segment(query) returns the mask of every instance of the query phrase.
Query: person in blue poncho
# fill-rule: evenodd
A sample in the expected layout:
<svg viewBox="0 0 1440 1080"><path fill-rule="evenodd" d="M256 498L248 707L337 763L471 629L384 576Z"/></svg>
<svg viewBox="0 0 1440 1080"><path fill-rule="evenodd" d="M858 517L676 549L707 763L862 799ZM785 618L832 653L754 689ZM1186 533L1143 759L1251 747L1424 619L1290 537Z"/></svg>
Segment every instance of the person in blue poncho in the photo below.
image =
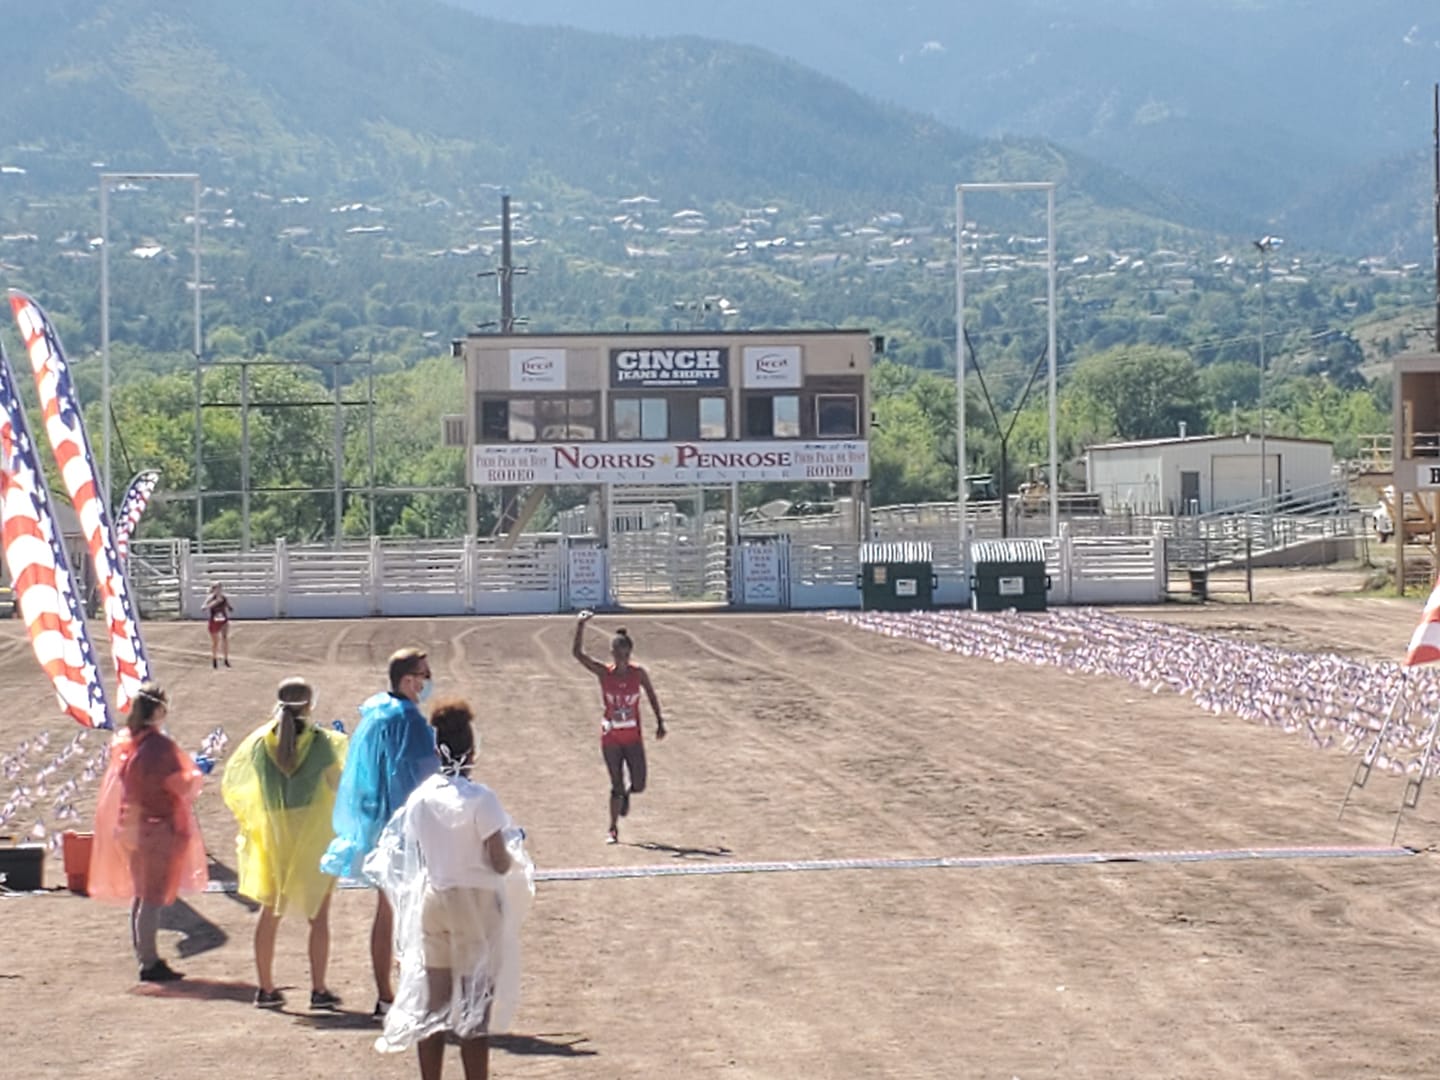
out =
<svg viewBox="0 0 1440 1080"><path fill-rule="evenodd" d="M408 647L393 654L389 661L389 691L376 694L360 705L360 721L351 741L337 792L333 821L335 836L321 860L321 868L326 874L354 880L363 879L362 865L389 820L421 782L440 769L434 732L417 706L431 695L431 671L425 651ZM383 1018L393 1000L393 911L383 891L379 891L371 941L372 962L377 989L376 1018Z"/></svg>

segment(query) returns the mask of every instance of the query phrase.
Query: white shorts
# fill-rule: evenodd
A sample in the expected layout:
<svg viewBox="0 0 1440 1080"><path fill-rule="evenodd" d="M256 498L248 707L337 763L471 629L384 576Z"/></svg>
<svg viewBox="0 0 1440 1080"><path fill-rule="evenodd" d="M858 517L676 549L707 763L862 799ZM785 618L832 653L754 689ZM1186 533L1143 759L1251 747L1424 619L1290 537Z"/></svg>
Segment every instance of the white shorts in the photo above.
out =
<svg viewBox="0 0 1440 1080"><path fill-rule="evenodd" d="M490 954L499 941L502 919L499 895L491 889L458 887L445 889L427 888L422 901L421 922L423 957L427 969L447 969L471 973L482 967L492 968L495 960Z"/></svg>

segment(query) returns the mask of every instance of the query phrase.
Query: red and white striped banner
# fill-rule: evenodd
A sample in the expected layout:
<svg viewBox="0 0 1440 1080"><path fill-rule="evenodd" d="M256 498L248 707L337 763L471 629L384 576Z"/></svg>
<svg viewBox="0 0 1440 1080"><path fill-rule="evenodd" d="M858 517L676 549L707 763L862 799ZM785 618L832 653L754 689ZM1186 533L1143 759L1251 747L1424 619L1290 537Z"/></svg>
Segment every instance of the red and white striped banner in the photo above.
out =
<svg viewBox="0 0 1440 1080"><path fill-rule="evenodd" d="M66 488L86 539L110 637L111 653L118 681L116 708L125 713L141 684L150 678L150 667L116 547L115 539L63 350L56 332L38 303L22 293L11 289L10 303L30 358L43 413L46 433L55 455Z"/></svg>
<svg viewBox="0 0 1440 1080"><path fill-rule="evenodd" d="M122 560L128 560L129 541L151 498L160 478L160 473L155 470L145 470L135 476L127 489L116 516L116 542L119 555Z"/></svg>
<svg viewBox="0 0 1440 1080"><path fill-rule="evenodd" d="M1437 581L1428 599L1420 622L1413 634L1403 665L1412 666L1440 661L1440 580Z"/></svg>
<svg viewBox="0 0 1440 1080"><path fill-rule="evenodd" d="M43 473L38 461L10 366L0 344L0 523L0 543L18 606L36 657L54 685L62 710L86 727L109 727L106 695L83 617L82 602L66 556L60 528L54 517Z"/></svg>

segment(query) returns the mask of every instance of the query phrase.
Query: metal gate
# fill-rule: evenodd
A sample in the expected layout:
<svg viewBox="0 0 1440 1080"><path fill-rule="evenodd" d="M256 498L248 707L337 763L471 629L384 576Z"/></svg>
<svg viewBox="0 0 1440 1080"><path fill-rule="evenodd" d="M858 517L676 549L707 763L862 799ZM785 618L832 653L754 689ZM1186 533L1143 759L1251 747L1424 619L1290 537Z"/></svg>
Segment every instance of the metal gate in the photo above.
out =
<svg viewBox="0 0 1440 1080"><path fill-rule="evenodd" d="M610 490L609 553L611 597L619 605L683 603L724 603L730 599L730 550L726 508L707 510L705 488L615 486Z"/></svg>
<svg viewBox="0 0 1440 1080"><path fill-rule="evenodd" d="M178 617L183 616L184 575L189 559L190 545L188 540L168 538L153 540L132 540L129 545L126 573L129 586L137 601L141 618Z"/></svg>

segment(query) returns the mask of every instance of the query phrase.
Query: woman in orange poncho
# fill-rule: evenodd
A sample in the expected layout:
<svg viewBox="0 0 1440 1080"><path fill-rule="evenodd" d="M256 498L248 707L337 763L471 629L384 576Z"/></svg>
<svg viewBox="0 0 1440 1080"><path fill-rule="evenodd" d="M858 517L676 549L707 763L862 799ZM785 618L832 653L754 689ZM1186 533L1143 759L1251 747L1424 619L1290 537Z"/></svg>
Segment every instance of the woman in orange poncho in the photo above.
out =
<svg viewBox="0 0 1440 1080"><path fill-rule="evenodd" d="M88 889L92 898L131 903L132 942L140 965L140 981L165 982L183 977L158 956L156 941L160 909L174 902L179 894L203 892L208 882L206 855L193 805L204 779L194 760L160 729L167 717L168 698L157 684L145 683L136 695L124 727L111 742L109 763L97 800L95 835Z"/></svg>

